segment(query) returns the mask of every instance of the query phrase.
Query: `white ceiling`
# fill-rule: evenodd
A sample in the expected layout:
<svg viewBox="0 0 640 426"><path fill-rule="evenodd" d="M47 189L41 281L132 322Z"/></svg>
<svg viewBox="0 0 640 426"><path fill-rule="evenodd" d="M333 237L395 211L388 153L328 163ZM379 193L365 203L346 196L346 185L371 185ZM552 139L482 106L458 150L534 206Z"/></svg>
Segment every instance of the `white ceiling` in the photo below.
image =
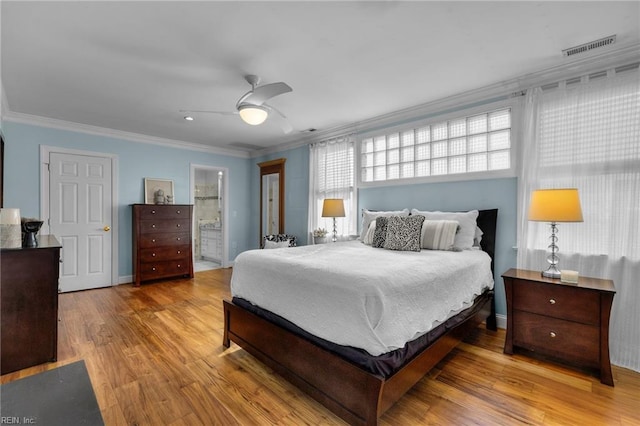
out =
<svg viewBox="0 0 640 426"><path fill-rule="evenodd" d="M240 144L266 148L301 140L309 128L327 131L567 63L560 50L617 33L615 49L640 43L639 2L275 2L1 2L1 74L6 102L3 114L32 115L178 141L234 149ZM237 116L194 114L196 121L186 122L179 110L234 110L237 99L251 88L242 77L246 74L259 74L265 84L284 80L294 90L268 102L286 114L295 132L285 136L273 114L262 126L248 126Z"/></svg>

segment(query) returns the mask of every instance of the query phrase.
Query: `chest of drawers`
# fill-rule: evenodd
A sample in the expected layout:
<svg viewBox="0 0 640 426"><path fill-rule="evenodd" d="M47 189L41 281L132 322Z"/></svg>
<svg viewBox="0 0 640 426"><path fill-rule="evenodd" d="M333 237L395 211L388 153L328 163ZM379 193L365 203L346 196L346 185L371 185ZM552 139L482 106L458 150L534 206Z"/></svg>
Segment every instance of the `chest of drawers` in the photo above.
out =
<svg viewBox="0 0 640 426"><path fill-rule="evenodd" d="M612 281L580 276L578 284L566 284L557 279L544 278L538 271L511 269L502 275L504 280L507 303L507 331L504 352L511 355L516 347L545 355L570 364L597 370L603 383L613 386L608 344L609 334L609 318L615 289Z"/></svg>
<svg viewBox="0 0 640 426"><path fill-rule="evenodd" d="M156 205L134 204L132 213L133 223L133 258L134 280L136 286L145 281L174 277L193 277L192 246L192 215L193 205Z"/></svg>

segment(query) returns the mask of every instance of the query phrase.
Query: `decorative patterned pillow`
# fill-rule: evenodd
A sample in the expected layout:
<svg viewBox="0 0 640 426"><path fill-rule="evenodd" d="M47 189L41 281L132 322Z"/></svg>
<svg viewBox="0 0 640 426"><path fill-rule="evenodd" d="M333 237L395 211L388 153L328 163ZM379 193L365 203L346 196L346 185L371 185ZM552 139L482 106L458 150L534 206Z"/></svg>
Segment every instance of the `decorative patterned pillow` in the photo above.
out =
<svg viewBox="0 0 640 426"><path fill-rule="evenodd" d="M387 227L387 232L384 245L384 249L404 251L420 251L420 245L422 225L425 219L424 216L417 215L407 217L393 216L389 217Z"/></svg>
<svg viewBox="0 0 640 426"><path fill-rule="evenodd" d="M477 225L476 221L479 213L478 210L473 210L466 212L458 212L420 211L412 208L411 215L423 215L428 220L456 220L459 224L460 228L455 238L454 247L457 250L471 249L473 245Z"/></svg>
<svg viewBox="0 0 640 426"><path fill-rule="evenodd" d="M388 217L383 216L375 219L376 225L372 241L372 247L380 248L384 248L387 233Z"/></svg>
<svg viewBox="0 0 640 426"><path fill-rule="evenodd" d="M388 217L393 215L404 216L409 216L409 209L405 209L396 211L378 211L372 210L362 209L362 230L360 236L360 240L363 241L371 221L381 216Z"/></svg>
<svg viewBox="0 0 640 426"><path fill-rule="evenodd" d="M263 236L263 247L266 248L266 244L268 241L273 242L287 242L288 245L284 246L293 247L297 246L297 240L296 236L287 234L271 234ZM274 247L272 244L270 248Z"/></svg>
<svg viewBox="0 0 640 426"><path fill-rule="evenodd" d="M453 250L455 237L459 226L457 221L447 220L425 220L422 226L421 235L421 248L433 250Z"/></svg>

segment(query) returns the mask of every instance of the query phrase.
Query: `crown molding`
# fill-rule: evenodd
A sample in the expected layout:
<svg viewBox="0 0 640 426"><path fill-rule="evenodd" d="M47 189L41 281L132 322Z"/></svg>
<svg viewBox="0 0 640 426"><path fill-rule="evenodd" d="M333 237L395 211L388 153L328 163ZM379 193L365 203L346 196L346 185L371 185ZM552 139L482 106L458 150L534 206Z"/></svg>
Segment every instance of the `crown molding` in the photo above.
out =
<svg viewBox="0 0 640 426"><path fill-rule="evenodd" d="M607 48L606 52L591 55L586 57L567 59L566 63L489 85L423 104L396 111L369 119L317 132L289 143L251 152L251 157L257 157L299 147L320 141L353 133L360 134L421 120L433 116L442 115L454 109L464 109L475 105L492 103L512 97L515 93L539 86L578 76L633 63L640 61L640 42L616 48Z"/></svg>
<svg viewBox="0 0 640 426"><path fill-rule="evenodd" d="M7 109L3 113L2 120L4 121L68 131L77 132L99 136L104 136L128 141L196 151L242 158L251 158L248 152L215 147L182 141L157 137L83 124L45 117L14 112Z"/></svg>

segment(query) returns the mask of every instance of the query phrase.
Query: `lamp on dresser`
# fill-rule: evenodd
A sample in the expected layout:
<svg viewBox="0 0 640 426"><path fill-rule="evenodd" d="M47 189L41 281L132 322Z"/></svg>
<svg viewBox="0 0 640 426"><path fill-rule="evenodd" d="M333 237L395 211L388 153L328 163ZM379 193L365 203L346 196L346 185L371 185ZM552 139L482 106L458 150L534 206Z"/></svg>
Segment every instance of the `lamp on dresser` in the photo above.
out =
<svg viewBox="0 0 640 426"><path fill-rule="evenodd" d="M337 242L337 234L336 217L345 217L344 203L342 199L325 199L323 204L322 217L333 217L333 231L332 242Z"/></svg>
<svg viewBox="0 0 640 426"><path fill-rule="evenodd" d="M550 222L551 230L550 244L548 247L551 252L547 258L547 262L550 264L547 270L542 271L542 276L550 278L561 278L561 273L557 266L559 260L557 255L559 248L556 244L558 239L556 235L558 231L556 224L558 222L583 222L583 217L577 188L565 188L563 189L544 189L534 190L531 195L528 216L528 221L533 221Z"/></svg>

